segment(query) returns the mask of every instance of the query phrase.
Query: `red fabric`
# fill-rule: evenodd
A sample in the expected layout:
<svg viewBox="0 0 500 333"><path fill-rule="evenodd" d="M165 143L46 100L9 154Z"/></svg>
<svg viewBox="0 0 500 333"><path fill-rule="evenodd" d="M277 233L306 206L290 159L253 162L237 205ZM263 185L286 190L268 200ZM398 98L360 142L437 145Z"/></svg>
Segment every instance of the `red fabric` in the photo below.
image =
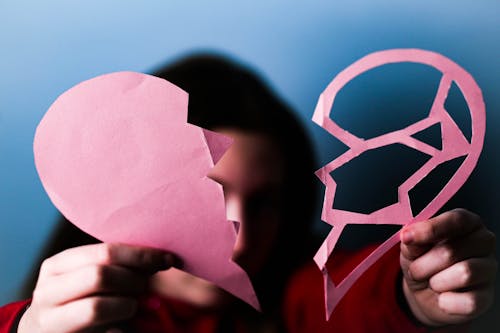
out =
<svg viewBox="0 0 500 333"><path fill-rule="evenodd" d="M16 326L20 315L26 308L30 302L30 300L24 300L26 301L21 301L13 303L0 307L0 333L5 333L16 332L16 330L12 331L11 330L15 324Z"/></svg>
<svg viewBox="0 0 500 333"><path fill-rule="evenodd" d="M429 332L430 330L418 324L403 311L398 303L397 287L399 270L399 247L397 246L384 256L359 279L338 305L329 321L325 322L323 286L322 275L316 266L312 263L297 273L292 279L285 297L283 316L289 333L321 333L325 332L336 333L359 333L363 332L380 333L400 332L411 333ZM221 320L231 318L230 331L240 333L267 331L265 321L259 321L260 316L252 310L248 318L249 310L244 316L237 305L222 313L206 313L184 303L165 299L155 296L143 298L136 319L131 323L137 332L158 333L162 332L177 333L214 333L221 323ZM371 247L355 253L335 253L328 262L327 267L338 283L359 261L372 251ZM29 301L24 301L11 304L0 308L0 333L9 333L18 316L25 308ZM436 332L463 332L463 328L452 327L436 330Z"/></svg>
<svg viewBox="0 0 500 333"><path fill-rule="evenodd" d="M322 272L312 263L307 266L293 277L284 303L286 324L289 333L300 333L309 332L362 333L369 332L374 333L401 332L410 333L433 332L465 332L464 327L451 327L432 330L419 324L404 311L398 302L397 285L400 281L399 254L399 245L393 248L364 273L343 298L337 306L328 322L325 319L323 281ZM327 268L334 282L338 284L361 260L371 253L376 246L372 246L355 253L334 253L327 263Z"/></svg>
<svg viewBox="0 0 500 333"><path fill-rule="evenodd" d="M241 333L254 333L243 323L247 321L241 315L242 313L251 314L255 317L261 316L248 306L242 304L226 309L223 313L219 312L209 312L201 310L186 303L171 299L167 299L152 295L141 300L139 312L132 324L137 332L160 333L160 332L177 333L207 333L220 332L222 321L230 318L230 332ZM241 306L245 307L243 310Z"/></svg>

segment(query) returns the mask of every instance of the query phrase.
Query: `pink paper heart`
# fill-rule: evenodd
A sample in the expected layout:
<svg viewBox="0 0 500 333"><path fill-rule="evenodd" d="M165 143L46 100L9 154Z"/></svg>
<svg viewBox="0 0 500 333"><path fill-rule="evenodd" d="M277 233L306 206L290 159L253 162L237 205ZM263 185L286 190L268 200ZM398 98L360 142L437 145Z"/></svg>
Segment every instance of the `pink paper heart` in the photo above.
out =
<svg viewBox="0 0 500 333"><path fill-rule="evenodd" d="M160 78L133 72L118 72L97 77L79 84L62 94L51 106L41 121L36 131L34 143L35 164L43 185L52 201L65 217L84 231L105 242L118 242L160 248L177 254L184 262L183 270L214 283L258 309L259 303L247 274L231 260L236 234L233 224L227 220L222 186L206 176L231 144L232 140L221 135L187 123L188 94L174 85Z"/></svg>
<svg viewBox="0 0 500 333"><path fill-rule="evenodd" d="M483 146L485 131L485 107L481 91L471 75L451 60L434 52L417 49L393 49L370 54L357 61L339 73L320 96L313 118L315 122L346 145L349 150L317 171L317 175L326 187L322 216L323 220L334 227L316 254L314 259L323 273L325 293L325 306L327 319L345 294L361 275L387 251L399 241L399 232L382 244L337 285L330 278L325 265L343 230L347 224L394 224L403 225L431 218L452 197L465 182L476 165ZM346 131L331 119L330 115L336 95L347 83L363 73L378 66L400 62L410 62L419 63L434 67L443 74L434 102L426 118L403 129L365 140ZM427 154L431 158L398 188L398 202L369 214L363 214L334 208L334 199L337 185L330 173L367 151L395 143L399 143ZM409 191L439 165L447 161L464 156L466 158L450 180L430 203L418 215L413 216L408 195ZM472 124L472 137L470 143L465 137L443 105L453 80L461 90L470 111ZM440 150L414 138L413 135L436 124L440 124L443 142Z"/></svg>

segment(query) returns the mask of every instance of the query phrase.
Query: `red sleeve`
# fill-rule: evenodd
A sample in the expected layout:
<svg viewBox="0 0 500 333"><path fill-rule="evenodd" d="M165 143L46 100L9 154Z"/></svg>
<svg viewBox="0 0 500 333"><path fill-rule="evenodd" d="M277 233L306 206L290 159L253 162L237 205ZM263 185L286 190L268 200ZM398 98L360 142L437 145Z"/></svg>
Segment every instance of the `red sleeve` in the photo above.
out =
<svg viewBox="0 0 500 333"><path fill-rule="evenodd" d="M20 317L30 302L30 300L24 300L26 301L21 301L13 303L0 307L0 333L8 333L17 332L17 327Z"/></svg>
<svg viewBox="0 0 500 333"><path fill-rule="evenodd" d="M322 275L319 269L312 262L294 276L288 289L285 301L284 310L285 321L289 333L313 332L318 333L324 332L337 333L347 332L352 333L377 332L385 333L396 332L414 333L431 332L465 332L464 327L451 327L432 330L420 324L405 311L398 301L398 293L400 280L399 255L399 246L395 246L363 274L338 304L329 321L325 320L324 300ZM327 268L335 283L340 281L364 258L376 247L367 247L361 251L350 253L334 253L327 264Z"/></svg>

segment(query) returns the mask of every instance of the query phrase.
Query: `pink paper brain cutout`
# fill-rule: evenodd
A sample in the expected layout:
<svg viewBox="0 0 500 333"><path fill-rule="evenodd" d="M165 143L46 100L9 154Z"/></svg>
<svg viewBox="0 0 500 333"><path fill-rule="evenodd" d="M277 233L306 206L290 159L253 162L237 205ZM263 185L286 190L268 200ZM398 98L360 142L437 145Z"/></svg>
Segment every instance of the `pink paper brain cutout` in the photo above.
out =
<svg viewBox="0 0 500 333"><path fill-rule="evenodd" d="M37 127L34 142L34 155L36 167L43 186L54 204L68 220L84 231L105 242L117 242L158 248L173 252L184 261L183 270L212 282L259 310L259 304L250 280L245 272L231 258L237 235L232 222L227 219L222 186L206 176L232 143L232 139L188 123L188 94L165 80L149 75L132 72L118 72L100 76L81 83L62 94L51 106Z"/></svg>
<svg viewBox="0 0 500 333"><path fill-rule="evenodd" d="M453 196L464 183L475 167L483 146L485 131L485 106L480 88L469 73L449 59L437 53L418 49L393 49L372 53L360 59L339 73L320 96L312 120L347 146L348 150L318 170L316 174L325 186L325 193L321 219L333 227L329 234L315 255L314 260L323 273L326 317L328 319L335 308L349 289L363 273L385 253L399 241L399 231L382 244L337 285L331 280L325 265L343 230L347 224L385 224L404 225L430 218ZM365 140L350 133L339 126L331 117L331 113L337 93L349 82L362 73L382 65L403 62L419 63L434 67L443 74L432 105L427 117L405 128ZM430 157L426 163L398 187L398 202L368 214L336 209L334 202L337 185L331 175L332 171L370 150L397 143L405 145L423 153ZM412 212L409 191L428 175L438 165L456 158L465 156L465 160L439 193L424 209L414 216ZM443 106L452 82L456 83L461 90L470 111L472 126L472 139L468 140ZM442 136L442 148L438 149L416 139L413 135L436 124L440 124Z"/></svg>

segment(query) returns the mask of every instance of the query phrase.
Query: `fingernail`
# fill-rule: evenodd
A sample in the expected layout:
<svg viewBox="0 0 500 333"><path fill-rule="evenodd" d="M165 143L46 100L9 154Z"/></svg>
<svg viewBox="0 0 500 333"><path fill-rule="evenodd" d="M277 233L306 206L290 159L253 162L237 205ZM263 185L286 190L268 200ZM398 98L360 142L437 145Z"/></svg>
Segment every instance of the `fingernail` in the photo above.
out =
<svg viewBox="0 0 500 333"><path fill-rule="evenodd" d="M444 293L443 293L438 296L438 305L440 309L446 312L449 312L451 307L452 308L457 307L457 302L456 300L449 297L448 298L448 294Z"/></svg>
<svg viewBox="0 0 500 333"><path fill-rule="evenodd" d="M409 230L403 230L401 234L401 238L402 242L407 244L411 243L414 239L413 231Z"/></svg>

